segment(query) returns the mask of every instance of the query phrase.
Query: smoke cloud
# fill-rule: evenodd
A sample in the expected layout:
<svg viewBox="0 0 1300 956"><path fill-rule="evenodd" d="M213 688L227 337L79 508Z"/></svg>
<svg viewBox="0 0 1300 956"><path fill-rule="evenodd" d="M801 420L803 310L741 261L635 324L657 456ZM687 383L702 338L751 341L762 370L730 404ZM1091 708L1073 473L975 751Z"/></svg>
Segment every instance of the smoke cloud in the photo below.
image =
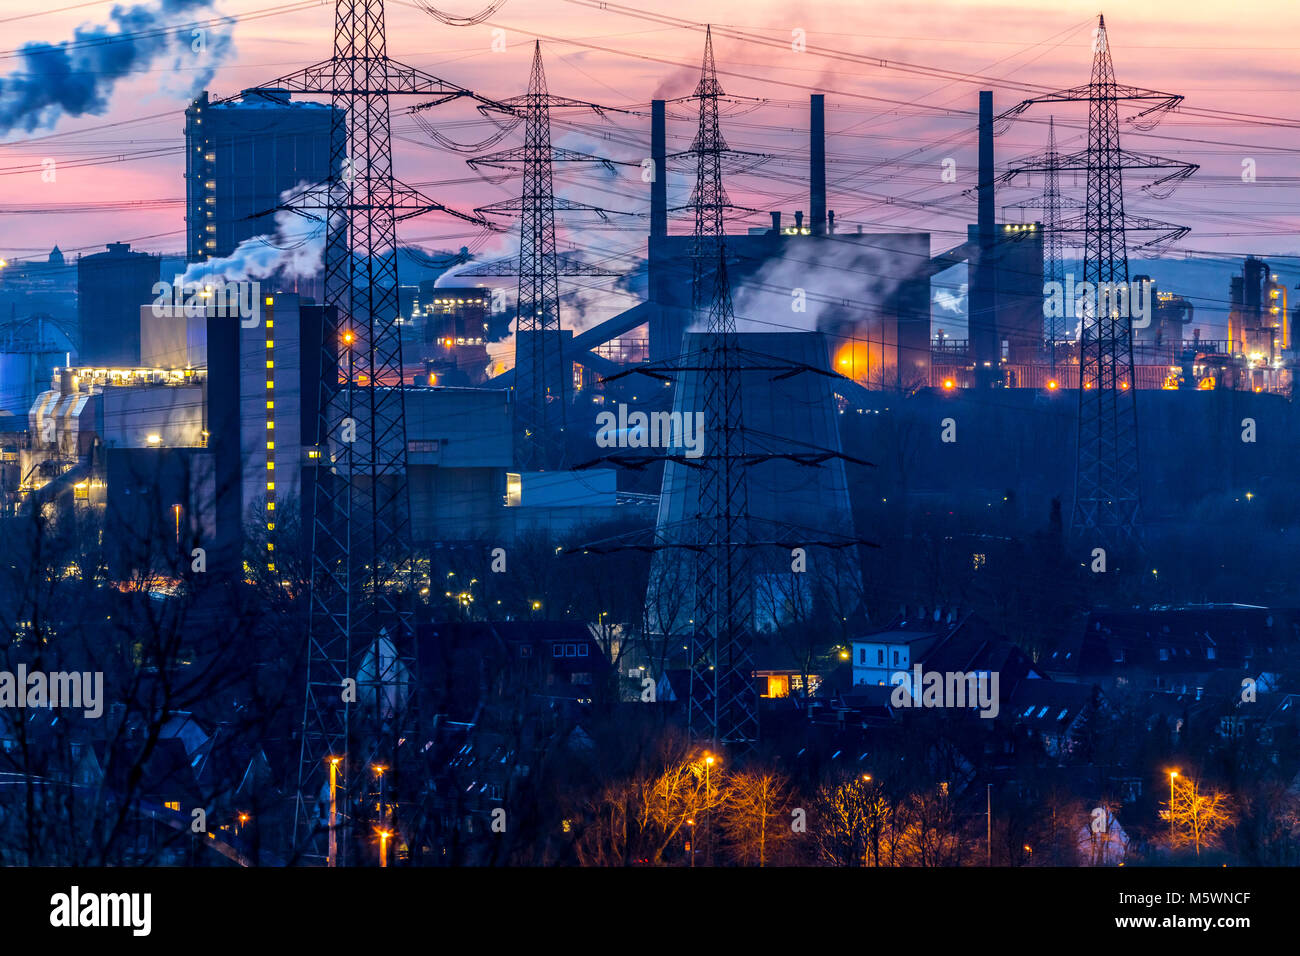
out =
<svg viewBox="0 0 1300 956"><path fill-rule="evenodd" d="M170 56L170 74L192 78L184 90L172 91L189 97L207 85L219 64L233 48L228 36L213 29L175 28L200 18L211 9L212 0L160 0L156 3L113 7L107 24L79 25L70 41L27 43L19 52L21 67L0 79L0 136L18 128L27 132L52 127L64 116L100 115L106 111L116 83L130 74L145 69L163 57Z"/></svg>
<svg viewBox="0 0 1300 956"><path fill-rule="evenodd" d="M781 255L767 260L751 275L735 269L730 276L737 332L840 331L846 326L876 326L883 316L895 312L889 302L903 280L914 274L923 263L886 246L871 237L833 237L813 245L790 239L783 246Z"/></svg>
<svg viewBox="0 0 1300 956"><path fill-rule="evenodd" d="M229 257L211 259L189 265L184 275L184 282L192 283L219 277L227 282L264 279L276 275L285 279L307 279L318 275L322 272L326 230L323 223L313 223L285 209L274 215L275 230L273 234L255 236L241 242ZM281 203L290 202L307 184L301 184L280 194Z"/></svg>

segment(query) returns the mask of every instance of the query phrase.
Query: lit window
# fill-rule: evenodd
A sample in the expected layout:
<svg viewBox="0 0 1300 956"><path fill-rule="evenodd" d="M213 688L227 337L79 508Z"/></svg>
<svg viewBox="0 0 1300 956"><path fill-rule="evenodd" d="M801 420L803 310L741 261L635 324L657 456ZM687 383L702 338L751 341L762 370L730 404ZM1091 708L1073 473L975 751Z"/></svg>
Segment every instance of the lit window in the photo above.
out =
<svg viewBox="0 0 1300 956"><path fill-rule="evenodd" d="M275 502L267 502L267 511L275 511Z"/></svg>
<svg viewBox="0 0 1300 956"><path fill-rule="evenodd" d="M275 528L275 523L273 522L268 522L266 526L268 530L274 530Z"/></svg>
<svg viewBox="0 0 1300 956"><path fill-rule="evenodd" d="M272 492L275 488L275 485L273 481L267 483L267 490L272 490Z"/></svg>
<svg viewBox="0 0 1300 956"><path fill-rule="evenodd" d="M269 542L267 544L267 550L269 551L273 551L274 549L274 544Z"/></svg>
<svg viewBox="0 0 1300 956"><path fill-rule="evenodd" d="M268 400L266 404L267 409L274 409L274 400Z"/></svg>
<svg viewBox="0 0 1300 956"><path fill-rule="evenodd" d="M268 349L274 347L274 340L270 339L266 339L266 346Z"/></svg>
<svg viewBox="0 0 1300 956"><path fill-rule="evenodd" d="M275 426L274 421L267 421L267 430L273 430Z"/></svg>
<svg viewBox="0 0 1300 956"><path fill-rule="evenodd" d="M266 445L267 450L274 450L275 445L273 441L268 441Z"/></svg>
<svg viewBox="0 0 1300 956"><path fill-rule="evenodd" d="M274 327L273 320L268 318L265 322L265 326L267 329L271 329Z"/></svg>
<svg viewBox="0 0 1300 956"><path fill-rule="evenodd" d="M267 360L266 365L267 369L274 369L274 364L273 360Z"/></svg>
<svg viewBox="0 0 1300 956"><path fill-rule="evenodd" d="M266 388L269 390L274 389L275 384L273 380L268 380L266 383Z"/></svg>
<svg viewBox="0 0 1300 956"><path fill-rule="evenodd" d="M276 464L272 461L267 461L267 470L269 471L274 470Z"/></svg>

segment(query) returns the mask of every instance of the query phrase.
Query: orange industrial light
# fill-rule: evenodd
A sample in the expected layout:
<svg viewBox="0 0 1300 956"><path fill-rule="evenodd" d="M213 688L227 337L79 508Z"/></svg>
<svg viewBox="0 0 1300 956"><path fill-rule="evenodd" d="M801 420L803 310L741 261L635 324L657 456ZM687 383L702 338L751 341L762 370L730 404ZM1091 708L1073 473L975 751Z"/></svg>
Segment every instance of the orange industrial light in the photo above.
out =
<svg viewBox="0 0 1300 956"><path fill-rule="evenodd" d="M1047 382L1047 386L1048 390L1057 390L1059 387L1059 383L1054 379L1052 379Z"/></svg>
<svg viewBox="0 0 1300 956"><path fill-rule="evenodd" d="M955 386L955 382L951 379L945 379L943 382L943 388L946 390L952 390Z"/></svg>
<svg viewBox="0 0 1300 956"><path fill-rule="evenodd" d="M351 345L354 341L355 337L353 332L350 330L346 330L343 335L343 340L346 345Z"/></svg>

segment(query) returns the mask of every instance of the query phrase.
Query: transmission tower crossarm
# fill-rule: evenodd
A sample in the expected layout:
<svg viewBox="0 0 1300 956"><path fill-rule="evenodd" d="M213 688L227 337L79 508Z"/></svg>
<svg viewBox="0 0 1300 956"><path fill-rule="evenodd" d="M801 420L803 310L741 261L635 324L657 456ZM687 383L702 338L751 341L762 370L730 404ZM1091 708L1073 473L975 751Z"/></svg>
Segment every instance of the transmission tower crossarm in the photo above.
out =
<svg viewBox="0 0 1300 956"><path fill-rule="evenodd" d="M473 167L486 166L504 169L513 169L520 168L531 159L528 149L524 147L517 147L466 160L467 164ZM592 162L601 164L613 173L615 165L640 166L640 162L618 160L614 160L565 148L551 147L550 162Z"/></svg>
<svg viewBox="0 0 1300 956"><path fill-rule="evenodd" d="M330 213L336 210L363 210L373 208L375 204L370 198L357 202L350 199L339 199L347 180L331 179L300 189L287 200L249 218L261 217L280 211L287 211L314 221L323 222ZM391 184L391 201L385 200L385 209L391 209L396 220L400 221L431 212L441 212L461 220L486 228L494 228L493 224L482 217L458 211L424 195L418 190L390 178L386 181Z"/></svg>
<svg viewBox="0 0 1300 956"><path fill-rule="evenodd" d="M351 63L334 59L322 61L274 80L263 86L302 93L355 96L423 95L436 98L423 106L437 105L462 97L476 97L470 90L384 56L366 58L366 82L358 86L353 75L356 71Z"/></svg>
<svg viewBox="0 0 1300 956"><path fill-rule="evenodd" d="M1184 99L1183 95L1119 84L1111 84L1108 89L1107 100L1145 103L1149 104L1148 109L1171 109L1179 105ZM1031 105L1042 104L1087 101L1096 97L1095 88L1090 84L1025 99L1001 115L998 119L1008 118L1023 112ZM1114 96L1108 95L1112 89Z"/></svg>

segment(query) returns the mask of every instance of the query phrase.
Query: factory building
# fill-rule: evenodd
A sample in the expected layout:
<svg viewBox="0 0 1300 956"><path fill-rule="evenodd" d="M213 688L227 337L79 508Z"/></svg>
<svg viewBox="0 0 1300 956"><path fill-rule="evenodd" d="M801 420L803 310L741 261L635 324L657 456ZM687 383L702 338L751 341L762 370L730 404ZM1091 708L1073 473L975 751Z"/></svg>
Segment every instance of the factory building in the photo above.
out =
<svg viewBox="0 0 1300 956"><path fill-rule="evenodd" d="M161 261L158 257L130 250L129 243L109 243L105 252L80 257L77 262L78 319L81 332L81 347L78 353L78 363L83 366L114 368L134 368L141 364L139 308L155 299L154 286L159 282Z"/></svg>
<svg viewBox="0 0 1300 956"><path fill-rule="evenodd" d="M296 547L310 540L311 484L303 485L303 466L308 451L315 448L321 335L334 325L325 306L304 305L296 294L282 293L262 297L256 321L224 315L202 317L204 354L191 357L205 364L210 375L206 398L216 481L215 508L217 518L213 565L238 574L253 530L258 547ZM307 538L289 542L279 530L287 523Z"/></svg>
<svg viewBox="0 0 1300 956"><path fill-rule="evenodd" d="M837 231L833 211L827 210L823 95L811 96L809 218L799 209L788 223L780 211L773 211L771 227L727 237L728 273L735 294L738 327L745 328L747 319L772 325L771 315L781 315L777 325L829 333L858 380L884 387L910 386L930 379L930 235L926 233L871 233ZM651 362L675 358L692 320L693 237L667 234L666 119L662 102L656 101L652 110L652 153L656 174L651 185L651 231L648 243L650 301L655 311L648 324L648 346Z"/></svg>
<svg viewBox="0 0 1300 956"><path fill-rule="evenodd" d="M425 383L433 385L452 385L469 386L482 384L487 377L489 364L487 345L491 335L492 291L483 287L438 287L435 280L426 280L420 284L413 306L413 319L423 327L416 344L416 356L424 367Z"/></svg>
<svg viewBox="0 0 1300 956"><path fill-rule="evenodd" d="M50 515L75 514L82 509L103 509L104 541L115 574L148 564L173 569L180 569L189 544L210 540L214 528L212 466L205 447L207 436L204 396L206 373L203 369L119 368L56 368L50 388L38 396L28 416L27 438L18 451L19 484L6 506L20 510L49 509Z"/></svg>
<svg viewBox="0 0 1300 956"><path fill-rule="evenodd" d="M66 363L72 346L68 336L48 315L37 313L26 318L0 323L0 416L15 416L18 422L23 422L38 393L46 387L54 368Z"/></svg>
<svg viewBox="0 0 1300 956"><path fill-rule="evenodd" d="M1227 353L1273 363L1283 351L1292 349L1290 319L1287 306L1287 288L1278 282L1278 276L1270 271L1268 263L1250 255L1245 261L1241 275L1231 277Z"/></svg>
<svg viewBox="0 0 1300 956"><path fill-rule="evenodd" d="M293 102L288 91L276 89L248 89L237 99L212 101L205 90L186 111L186 183L187 259L191 262L230 255L241 241L272 231L274 221L264 214L278 205L284 192L300 185L312 185L330 178L331 128L336 112L333 106L305 101Z"/></svg>

